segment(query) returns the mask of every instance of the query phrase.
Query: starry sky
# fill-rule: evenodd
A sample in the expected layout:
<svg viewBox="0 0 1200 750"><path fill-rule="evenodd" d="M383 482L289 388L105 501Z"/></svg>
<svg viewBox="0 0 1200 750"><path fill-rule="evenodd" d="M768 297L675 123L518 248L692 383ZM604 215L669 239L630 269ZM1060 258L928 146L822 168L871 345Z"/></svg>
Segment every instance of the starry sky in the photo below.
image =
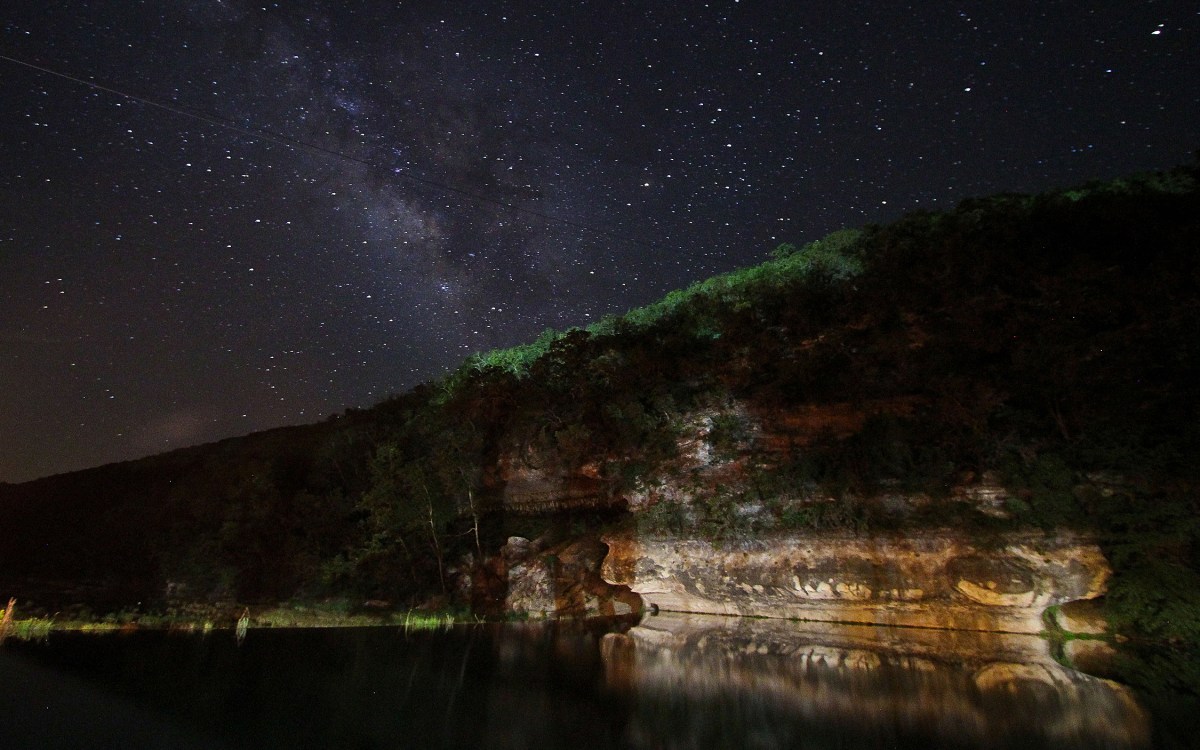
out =
<svg viewBox="0 0 1200 750"><path fill-rule="evenodd" d="M888 221L914 209L951 208L962 199L1002 191L1037 191L1190 162L1200 139L1200 9L1191 1L787 2L563 2L137 0L6 0L0 22L0 481L14 482L288 424L314 422L350 407L365 407L446 372L470 353L527 342L544 329L588 324L719 272L759 262L781 241L806 242L843 227Z"/></svg>

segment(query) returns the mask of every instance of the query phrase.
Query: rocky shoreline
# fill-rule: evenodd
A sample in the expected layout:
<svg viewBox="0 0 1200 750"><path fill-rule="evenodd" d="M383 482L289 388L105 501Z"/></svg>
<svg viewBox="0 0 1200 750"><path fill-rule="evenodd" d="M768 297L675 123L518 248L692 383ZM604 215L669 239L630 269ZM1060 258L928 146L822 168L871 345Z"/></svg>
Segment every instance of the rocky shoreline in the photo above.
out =
<svg viewBox="0 0 1200 750"><path fill-rule="evenodd" d="M951 528L928 530L920 534L774 533L753 538L717 541L642 533L629 527L597 537L572 538L551 544L515 537L486 565L488 586L482 586L479 574L472 583L475 599L493 599L498 608L491 614L540 617L623 615L645 611L960 630L1035 634L1050 630L1097 635L1105 630L1099 607L1081 608L1072 603L1094 601L1103 595L1112 570L1094 539L1072 533L1010 532L980 539Z"/></svg>
<svg viewBox="0 0 1200 750"><path fill-rule="evenodd" d="M1008 533L986 541L977 541L960 531L940 528L914 536L883 534L860 536L846 533L798 534L778 533L754 539L721 542L621 532L604 537L609 549L601 572L608 583L625 586L642 597L647 608L670 611L863 624L1024 633L1045 631L1044 614L1048 607L1101 596L1112 571L1096 543L1072 534Z"/></svg>

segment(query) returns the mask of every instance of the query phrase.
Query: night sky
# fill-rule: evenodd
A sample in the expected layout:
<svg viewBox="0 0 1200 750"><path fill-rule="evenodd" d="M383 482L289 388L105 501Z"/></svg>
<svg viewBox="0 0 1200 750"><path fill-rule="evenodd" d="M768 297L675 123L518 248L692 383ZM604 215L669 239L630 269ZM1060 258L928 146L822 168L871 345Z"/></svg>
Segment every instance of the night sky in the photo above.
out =
<svg viewBox="0 0 1200 750"><path fill-rule="evenodd" d="M445 372L471 353L530 341L543 329L583 325L725 270L760 262L780 241L807 242L842 227L889 221L913 209L950 208L964 198L1002 191L1037 191L1189 162L1200 143L1200 18L1195 2L817 2L248 2L240 0L54 2L6 0L0 18L0 480L19 481L287 424L314 422L350 407L364 407Z"/></svg>

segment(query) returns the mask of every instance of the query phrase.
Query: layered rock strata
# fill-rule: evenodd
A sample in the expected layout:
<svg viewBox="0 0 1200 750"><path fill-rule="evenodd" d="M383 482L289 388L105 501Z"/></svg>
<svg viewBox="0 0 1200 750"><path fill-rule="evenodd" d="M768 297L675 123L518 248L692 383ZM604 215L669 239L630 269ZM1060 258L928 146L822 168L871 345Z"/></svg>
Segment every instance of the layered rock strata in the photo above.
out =
<svg viewBox="0 0 1200 750"><path fill-rule="evenodd" d="M862 536L846 533L779 533L754 539L717 542L640 534L631 530L605 536L609 549L600 572L608 583L627 586L642 597L647 609L816 621L1025 633L1037 633L1044 629L1043 613L1048 606L1102 595L1111 570L1096 543L1073 534L1008 533L981 542L958 530L927 530L910 537L897 534Z"/></svg>
<svg viewBox="0 0 1200 750"><path fill-rule="evenodd" d="M598 466L589 463L575 472L566 472L519 460L510 455L500 461L498 476L500 507L507 512L531 515L610 508L621 505L621 498L614 496L611 482L600 478Z"/></svg>

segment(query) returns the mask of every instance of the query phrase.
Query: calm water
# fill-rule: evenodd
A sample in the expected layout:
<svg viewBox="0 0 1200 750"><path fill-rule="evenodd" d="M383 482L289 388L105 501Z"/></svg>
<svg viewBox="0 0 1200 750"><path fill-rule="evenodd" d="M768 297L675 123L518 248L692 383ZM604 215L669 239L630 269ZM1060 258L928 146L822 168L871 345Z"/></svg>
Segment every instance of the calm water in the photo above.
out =
<svg viewBox="0 0 1200 750"><path fill-rule="evenodd" d="M514 624L455 628L447 632L407 633L397 629L323 630L251 630L241 647L230 631L191 636L150 632L119 636L53 635L46 644L7 642L0 651L0 745L4 748L393 748L927 748L1146 748L1154 743L1150 716L1128 688L1064 668L1050 658L1047 643L1036 638L661 615L637 625Z"/></svg>

